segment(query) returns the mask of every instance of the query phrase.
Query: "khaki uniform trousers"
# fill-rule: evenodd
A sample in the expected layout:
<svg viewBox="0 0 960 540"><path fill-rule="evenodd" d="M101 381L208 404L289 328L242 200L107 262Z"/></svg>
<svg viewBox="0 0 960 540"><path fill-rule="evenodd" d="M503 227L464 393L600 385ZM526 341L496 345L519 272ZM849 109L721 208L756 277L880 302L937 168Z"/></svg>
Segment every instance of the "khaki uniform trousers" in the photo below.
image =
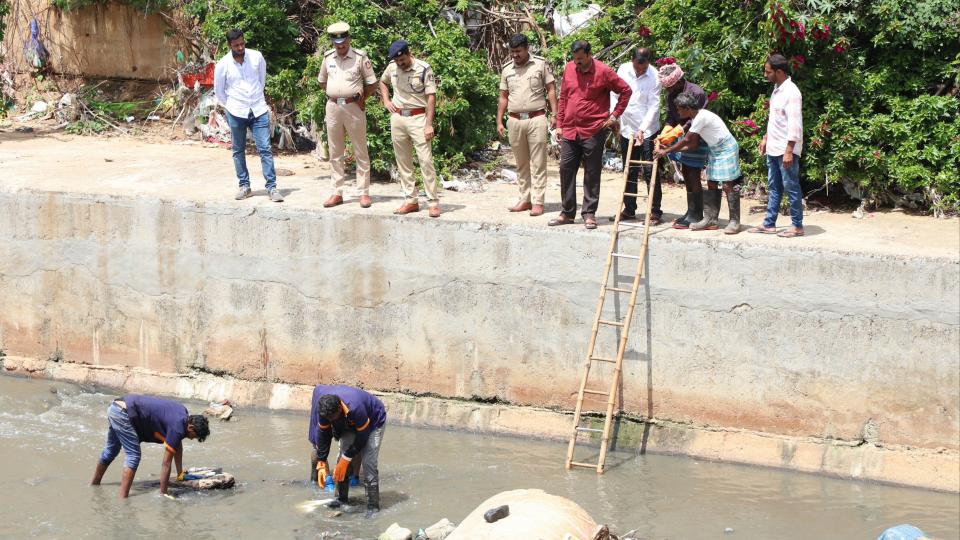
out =
<svg viewBox="0 0 960 540"><path fill-rule="evenodd" d="M418 193L416 185L413 155L415 150L422 174L424 189L427 195L429 206L439 205L439 198L437 184L437 176L432 157L432 150L431 143L426 141L424 131L426 115L422 114L414 116L404 117L398 114L391 114L391 127L393 147L402 189L407 203L418 203Z"/></svg>
<svg viewBox="0 0 960 540"><path fill-rule="evenodd" d="M549 139L548 130L548 123L546 115L536 117L523 120L511 117L507 118L508 138L516 160L518 176L518 185L520 193L519 202L530 202L536 205L543 205L547 180L547 163Z"/></svg>
<svg viewBox="0 0 960 540"><path fill-rule="evenodd" d="M332 177L336 193L342 196L346 177L344 163L344 157L346 146L345 140L346 134L350 137L356 162L356 178L357 188L360 194L368 195L370 182L370 162L366 138L367 128L367 119L364 111L356 102L339 105L334 102L328 101L326 105L326 124Z"/></svg>

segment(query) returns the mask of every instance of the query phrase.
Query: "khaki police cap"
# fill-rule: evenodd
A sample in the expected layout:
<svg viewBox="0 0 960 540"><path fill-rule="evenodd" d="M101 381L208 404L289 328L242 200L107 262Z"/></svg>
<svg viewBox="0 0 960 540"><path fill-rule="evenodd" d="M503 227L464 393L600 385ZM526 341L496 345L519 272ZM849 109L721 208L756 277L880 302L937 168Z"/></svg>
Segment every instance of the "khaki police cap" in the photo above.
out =
<svg viewBox="0 0 960 540"><path fill-rule="evenodd" d="M331 40L332 41L337 44L342 43L349 37L349 32L350 28L348 24L344 22L338 22L328 26L327 32Z"/></svg>

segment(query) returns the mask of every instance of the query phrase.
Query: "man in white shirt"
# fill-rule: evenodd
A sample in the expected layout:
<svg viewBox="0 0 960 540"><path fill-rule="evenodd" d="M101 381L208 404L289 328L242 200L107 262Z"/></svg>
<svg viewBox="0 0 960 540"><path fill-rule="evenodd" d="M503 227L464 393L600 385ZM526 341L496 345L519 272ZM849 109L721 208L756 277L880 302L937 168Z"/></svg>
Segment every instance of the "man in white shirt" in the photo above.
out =
<svg viewBox="0 0 960 540"><path fill-rule="evenodd" d="M764 77L776 85L770 98L768 127L759 147L760 154L766 156L768 168L768 203L766 216L762 226L753 228L748 232L776 234L781 237L790 238L803 235L803 197L799 179L799 161L802 149L802 94L789 76L789 62L782 54L771 54L764 65ZM784 190L788 196L792 226L782 231L776 230L776 222Z"/></svg>
<svg viewBox="0 0 960 540"><path fill-rule="evenodd" d="M635 50L631 62L623 63L616 72L633 90L630 100L619 122L621 154L625 165L631 160L652 161L652 151L654 138L660 127L659 121L660 111L660 94L661 88L655 68L649 64L654 55L650 48L640 48ZM659 179L655 179L653 194L653 203L650 221L653 226L662 222L662 212L661 207L662 193ZM620 220L631 220L636 218L637 197L624 196L624 209ZM637 180L641 166L634 165L629 168L626 193L638 193ZM644 180L649 185L651 166L643 166ZM631 137L636 137L632 156L627 156L629 141ZM618 95L611 93L611 111Z"/></svg>
<svg viewBox="0 0 960 540"><path fill-rule="evenodd" d="M266 75L266 63L261 53L252 49L246 49L242 31L234 29L227 32L227 40L231 51L218 61L215 70L214 90L218 101L224 108L231 131L233 160L239 184L235 199L240 200L251 196L250 180L245 157L245 150L248 128L252 131L260 158L268 196L273 202L280 202L284 200L276 185L276 177L271 146L269 109L265 101L264 90Z"/></svg>

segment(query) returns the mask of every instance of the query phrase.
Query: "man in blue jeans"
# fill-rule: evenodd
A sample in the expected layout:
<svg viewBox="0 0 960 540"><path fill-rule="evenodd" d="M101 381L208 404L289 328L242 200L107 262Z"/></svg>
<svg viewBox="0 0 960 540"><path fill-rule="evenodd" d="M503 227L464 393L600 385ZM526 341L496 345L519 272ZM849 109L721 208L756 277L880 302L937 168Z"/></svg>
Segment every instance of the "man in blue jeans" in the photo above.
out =
<svg viewBox="0 0 960 540"><path fill-rule="evenodd" d="M802 95L789 76L789 61L781 54L771 54L764 65L764 77L775 85L769 104L769 119L767 131L759 146L760 154L766 156L768 168L768 207L763 225L748 230L753 233L774 234L786 238L803 236L803 199L799 178L799 161L802 149ZM792 226L781 232L775 227L784 190L788 196Z"/></svg>
<svg viewBox="0 0 960 540"><path fill-rule="evenodd" d="M227 40L231 51L218 61L215 70L214 88L217 100L226 110L226 115L231 131L233 160L239 184L235 199L240 200L251 197L250 180L245 157L245 150L248 128L252 131L261 162L267 193L271 201L280 202L284 200L276 186L276 179L271 146L269 109L264 98L264 87L266 75L266 63L261 53L252 49L246 49L242 31L234 29L227 32Z"/></svg>
<svg viewBox="0 0 960 540"><path fill-rule="evenodd" d="M177 479L182 480L184 472L182 464L182 440L187 439L196 439L203 442L210 433L207 419L201 415L189 415L187 410L182 404L169 400L147 396L131 394L113 401L107 411L109 427L106 444L98 461L91 485L99 485L106 470L122 449L125 454L124 465L120 486L120 498L127 498L141 458L140 442L163 444L165 449L160 476L160 493L166 495L172 463L176 465Z"/></svg>

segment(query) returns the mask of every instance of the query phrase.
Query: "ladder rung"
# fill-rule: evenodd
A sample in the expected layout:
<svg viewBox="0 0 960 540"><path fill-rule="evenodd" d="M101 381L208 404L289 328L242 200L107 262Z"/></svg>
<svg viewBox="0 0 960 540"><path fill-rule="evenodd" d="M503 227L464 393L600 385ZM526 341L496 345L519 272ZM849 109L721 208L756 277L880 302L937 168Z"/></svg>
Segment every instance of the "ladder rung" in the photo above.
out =
<svg viewBox="0 0 960 540"><path fill-rule="evenodd" d="M581 427L577 426L576 431L581 432L591 432L602 433L603 431L602 429L592 428Z"/></svg>
<svg viewBox="0 0 960 540"><path fill-rule="evenodd" d="M624 222L622 221L618 224L623 227L637 228L641 228L641 229L645 227L645 224L641 222L640 223L636 223Z"/></svg>
<svg viewBox="0 0 960 540"><path fill-rule="evenodd" d="M596 469L598 465L597 464L593 464L578 462L571 461L569 465L579 467L585 468L589 468Z"/></svg>
<svg viewBox="0 0 960 540"><path fill-rule="evenodd" d="M599 325L600 324L612 326L616 326L620 327L624 326L624 323L620 322L604 320L598 320Z"/></svg>
<svg viewBox="0 0 960 540"><path fill-rule="evenodd" d="M625 293L631 293L634 291L631 289L626 289L614 287L608 287L606 288L609 292L610 291Z"/></svg>
<svg viewBox="0 0 960 540"><path fill-rule="evenodd" d="M608 392L599 391L595 390L585 389L582 391L586 394L601 395L609 395Z"/></svg>
<svg viewBox="0 0 960 540"><path fill-rule="evenodd" d="M591 357L590 360L594 361L598 361L612 363L616 363L616 361L617 360L603 357Z"/></svg>
<svg viewBox="0 0 960 540"><path fill-rule="evenodd" d="M640 258L639 256L626 254L617 252L613 252L612 254L614 257L630 259L639 260Z"/></svg>

